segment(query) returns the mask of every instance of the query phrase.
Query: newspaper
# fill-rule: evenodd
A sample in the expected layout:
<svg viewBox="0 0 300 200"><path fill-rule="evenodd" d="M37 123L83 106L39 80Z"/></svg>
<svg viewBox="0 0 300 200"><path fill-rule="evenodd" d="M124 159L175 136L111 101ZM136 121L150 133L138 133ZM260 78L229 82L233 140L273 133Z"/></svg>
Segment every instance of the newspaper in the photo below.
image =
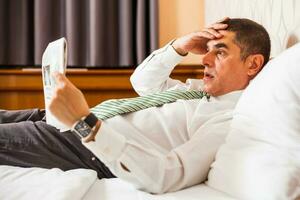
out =
<svg viewBox="0 0 300 200"><path fill-rule="evenodd" d="M45 104L46 114L46 123L55 127L61 131L65 131L69 129L68 127L67 127L54 117L48 108L54 92L56 86L55 81L53 77L53 73L56 71L61 72L59 73L65 74L67 63L67 43L65 38L61 38L59 39L48 44L48 45L42 56L42 70L43 84Z"/></svg>

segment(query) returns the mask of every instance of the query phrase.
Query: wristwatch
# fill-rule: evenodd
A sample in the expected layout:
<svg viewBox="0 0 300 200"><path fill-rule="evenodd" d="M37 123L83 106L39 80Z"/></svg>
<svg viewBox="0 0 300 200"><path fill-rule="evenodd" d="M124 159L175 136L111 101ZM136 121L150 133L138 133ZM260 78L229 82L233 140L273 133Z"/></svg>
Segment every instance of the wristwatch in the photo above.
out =
<svg viewBox="0 0 300 200"><path fill-rule="evenodd" d="M96 116L92 113L90 113L90 114L78 121L73 125L72 130L74 132L80 136L85 142L87 142L94 139L95 138L90 136L95 136L96 132L98 129L100 125L100 122Z"/></svg>

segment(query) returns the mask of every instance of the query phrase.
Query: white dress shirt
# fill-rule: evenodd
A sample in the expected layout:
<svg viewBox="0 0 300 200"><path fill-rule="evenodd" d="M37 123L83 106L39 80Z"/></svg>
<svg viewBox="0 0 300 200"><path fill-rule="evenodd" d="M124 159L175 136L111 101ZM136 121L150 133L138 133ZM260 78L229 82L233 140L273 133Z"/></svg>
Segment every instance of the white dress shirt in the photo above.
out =
<svg viewBox="0 0 300 200"><path fill-rule="evenodd" d="M173 103L167 104L160 107L154 107L128 114L111 118L103 121L94 141L83 144L95 154L116 176L133 184L138 188L153 193L160 193L174 191L200 183L206 180L209 169L218 148L223 143L228 131L232 117L232 111L242 91L237 91L218 97L211 97L209 101L205 98L193 100L179 100ZM131 77L131 81L134 89L140 95L145 95L155 92L178 88L193 89L200 90L203 84L201 80L190 79L185 83L169 78L170 73L181 60L183 56L178 55L171 45L168 45L163 48L155 51L137 68Z"/></svg>

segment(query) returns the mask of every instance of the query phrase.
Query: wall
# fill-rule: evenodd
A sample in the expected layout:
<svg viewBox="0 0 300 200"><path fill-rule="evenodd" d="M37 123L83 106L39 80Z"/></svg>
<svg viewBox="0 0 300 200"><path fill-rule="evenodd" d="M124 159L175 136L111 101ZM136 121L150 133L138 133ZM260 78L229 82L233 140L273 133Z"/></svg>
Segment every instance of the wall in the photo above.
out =
<svg viewBox="0 0 300 200"><path fill-rule="evenodd" d="M201 30L204 26L204 0L159 0L159 46L161 47L168 43L169 41L173 39L194 31ZM189 55L183 60L182 64L189 64L193 65L198 63L199 65L198 56L193 55Z"/></svg>
<svg viewBox="0 0 300 200"><path fill-rule="evenodd" d="M247 18L251 19L261 24L265 27L269 34L271 39L271 56L274 57L281 53L285 49L295 44L300 41L300 1L292 0L251 0L253 1L245 0L206 0L205 9L206 13L205 18L205 22L209 24L225 16L228 16L232 18L236 17Z"/></svg>

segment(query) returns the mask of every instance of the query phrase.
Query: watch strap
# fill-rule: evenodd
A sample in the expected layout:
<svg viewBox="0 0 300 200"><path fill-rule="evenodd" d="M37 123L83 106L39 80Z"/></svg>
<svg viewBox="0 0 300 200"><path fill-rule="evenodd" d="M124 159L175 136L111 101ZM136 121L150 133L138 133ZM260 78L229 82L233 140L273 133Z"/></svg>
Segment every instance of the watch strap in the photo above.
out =
<svg viewBox="0 0 300 200"><path fill-rule="evenodd" d="M84 122L89 125L90 128L92 128L97 124L98 120L98 118L92 113L91 113L83 119Z"/></svg>

